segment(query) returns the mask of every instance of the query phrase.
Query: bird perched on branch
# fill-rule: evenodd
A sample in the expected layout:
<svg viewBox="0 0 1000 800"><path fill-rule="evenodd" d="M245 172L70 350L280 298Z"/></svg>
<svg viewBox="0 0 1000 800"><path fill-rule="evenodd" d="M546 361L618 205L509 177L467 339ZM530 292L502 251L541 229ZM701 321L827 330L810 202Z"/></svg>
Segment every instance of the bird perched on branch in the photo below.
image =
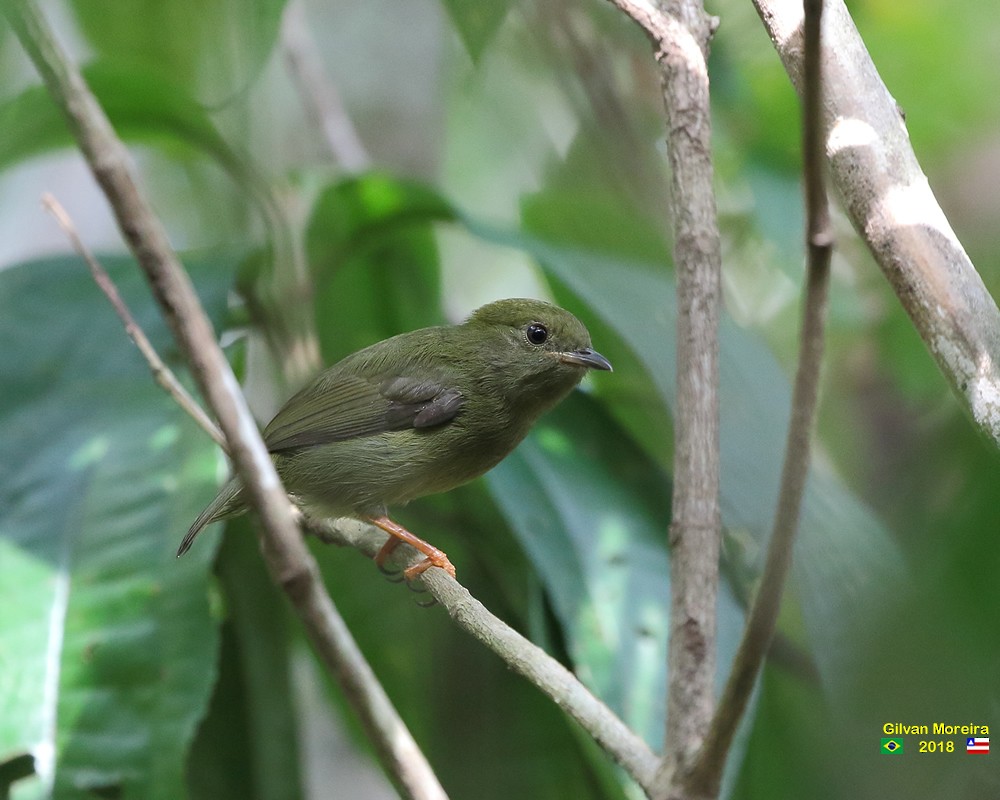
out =
<svg viewBox="0 0 1000 800"><path fill-rule="evenodd" d="M444 553L387 518L387 509L424 495L448 491L488 471L515 448L541 414L562 400L590 369L612 370L610 362L592 349L589 332L574 315L549 303L528 299L506 299L479 308L463 324L426 328L394 336L350 355L328 369L284 404L262 433L286 490L310 510L327 517L351 517L373 523L391 536L375 558L380 566L402 540L425 555L425 559L404 572L410 580L434 565L454 576L454 568ZM242 482L234 476L193 523L176 553L183 556L201 530L210 523L247 511Z"/></svg>

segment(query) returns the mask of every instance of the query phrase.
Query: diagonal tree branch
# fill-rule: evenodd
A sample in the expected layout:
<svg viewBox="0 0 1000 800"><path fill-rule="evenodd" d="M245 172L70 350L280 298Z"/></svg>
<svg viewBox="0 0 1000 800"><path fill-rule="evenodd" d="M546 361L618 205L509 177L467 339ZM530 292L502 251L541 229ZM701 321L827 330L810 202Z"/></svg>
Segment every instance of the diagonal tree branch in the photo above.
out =
<svg viewBox="0 0 1000 800"><path fill-rule="evenodd" d="M650 796L659 760L644 741L627 727L603 702L598 699L565 667L490 612L459 583L445 575L442 570L428 570L421 578L431 595L463 629L496 653L514 670L530 681L584 728L595 740ZM327 543L352 547L373 558L387 538L374 527L358 521L345 519L331 522L303 516L303 528ZM423 557L410 547L400 547L399 552L406 552L407 567L418 563Z"/></svg>
<svg viewBox="0 0 1000 800"><path fill-rule="evenodd" d="M1000 312L940 208L912 150L902 114L879 75L842 0L828 0L823 22L825 91L824 112L828 132L825 145L834 184L857 231L864 238L939 367L970 412L978 427L1000 445ZM795 87L803 91L802 7L801 0L754 0L755 6Z"/></svg>
<svg viewBox="0 0 1000 800"><path fill-rule="evenodd" d="M298 534L285 493L244 399L188 277L168 241L167 235L133 176L129 156L75 65L64 54L45 20L29 0L10 0L1 7L67 121L70 129L112 207L122 234L141 266L206 399L215 412L251 504L262 523L262 547L273 578L287 592L321 658L345 690L389 776L403 797L443 799L446 795L357 648L319 578L318 570Z"/></svg>
<svg viewBox="0 0 1000 800"><path fill-rule="evenodd" d="M717 797L728 753L774 635L792 554L810 462L810 443L817 408L832 250L832 235L825 182L824 121L822 112L821 27L823 0L805 0L803 115L803 152L806 210L807 274L801 335L802 340L793 391L792 408L776 516L758 591L750 608L741 642L708 734L689 777L688 790L695 797Z"/></svg>

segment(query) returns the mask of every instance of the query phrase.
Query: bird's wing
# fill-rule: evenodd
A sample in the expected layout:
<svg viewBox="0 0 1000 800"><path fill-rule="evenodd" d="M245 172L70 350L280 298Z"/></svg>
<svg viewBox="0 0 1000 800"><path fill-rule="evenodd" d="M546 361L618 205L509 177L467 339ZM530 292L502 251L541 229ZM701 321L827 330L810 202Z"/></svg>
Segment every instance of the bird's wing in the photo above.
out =
<svg viewBox="0 0 1000 800"><path fill-rule="evenodd" d="M463 396L459 390L440 379L402 375L372 377L335 371L322 376L286 403L264 431L264 440L272 453L411 428L423 428L445 424L454 418L463 404Z"/></svg>

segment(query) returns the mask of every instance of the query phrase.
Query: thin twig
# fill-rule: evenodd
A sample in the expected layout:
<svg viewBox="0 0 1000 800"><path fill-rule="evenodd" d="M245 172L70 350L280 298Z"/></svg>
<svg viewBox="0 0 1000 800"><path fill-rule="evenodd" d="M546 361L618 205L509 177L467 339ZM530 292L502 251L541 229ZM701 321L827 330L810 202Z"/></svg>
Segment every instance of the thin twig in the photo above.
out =
<svg viewBox="0 0 1000 800"><path fill-rule="evenodd" d="M189 393L161 359L141 328L135 320L107 272L82 240L72 220L65 209L53 195L45 193L42 198L42 205L55 219L70 241L74 249L85 261L95 282L107 298L124 325L126 331L146 361L155 380L178 404L223 450L228 452L227 443L221 431Z"/></svg>
<svg viewBox="0 0 1000 800"><path fill-rule="evenodd" d="M325 142L331 153L343 169L352 173L363 171L371 165L371 160L345 107L337 87L326 77L320 53L308 25L304 3L300 0L292 0L286 5L281 28L281 43L291 75L307 112L322 133Z"/></svg>
<svg viewBox="0 0 1000 800"><path fill-rule="evenodd" d="M262 523L262 548L273 579L285 590L327 668L341 682L389 776L403 797L442 799L446 794L357 649L324 588L315 561L311 558L292 519L288 500L235 378L223 354L188 277L170 245L166 233L134 178L128 154L77 68L62 51L45 19L29 0L9 0L0 7L62 112L90 167L109 200L122 233L146 276L202 391L218 419L249 501Z"/></svg>
<svg viewBox="0 0 1000 800"><path fill-rule="evenodd" d="M457 624L497 654L514 670L529 680L582 726L595 740L647 793L651 792L659 760L646 743L626 726L608 707L584 687L577 678L558 662L490 612L461 585L441 570L429 570L421 576L432 597L444 607ZM303 516L303 528L327 543L352 547L373 558L388 538L375 527L355 520L324 521ZM399 547L397 552L407 555L406 567L418 563L423 557L408 547Z"/></svg>
<svg viewBox="0 0 1000 800"><path fill-rule="evenodd" d="M714 705L718 568L720 543L718 397L718 324L720 309L721 248L713 186L707 49L715 24L699 0L666 0L656 4L643 0L611 0L619 8L635 20L650 36L659 65L667 122L667 142L671 171L671 204L678 305L677 336L677 396L672 519L670 531L671 599L665 751L655 790L656 798L677 797L684 777L707 732Z"/></svg>
<svg viewBox="0 0 1000 800"><path fill-rule="evenodd" d="M717 796L727 755L774 634L799 522L801 503L809 470L811 437L817 408L832 250L832 235L825 182L824 121L822 112L821 31L823 0L805 0L803 112L803 151L806 210L807 274L801 335L802 339L792 399L792 409L776 516L759 589L751 607L738 651L709 732L687 785L697 796Z"/></svg>
<svg viewBox="0 0 1000 800"><path fill-rule="evenodd" d="M913 151L902 112L882 80L842 0L827 0L824 16L824 111L828 132L826 148L831 168L831 179L857 232L864 239L939 367L969 411L978 428L1000 445L1000 311L943 213ZM753 0L757 10L794 85L802 92L802 0Z"/></svg>

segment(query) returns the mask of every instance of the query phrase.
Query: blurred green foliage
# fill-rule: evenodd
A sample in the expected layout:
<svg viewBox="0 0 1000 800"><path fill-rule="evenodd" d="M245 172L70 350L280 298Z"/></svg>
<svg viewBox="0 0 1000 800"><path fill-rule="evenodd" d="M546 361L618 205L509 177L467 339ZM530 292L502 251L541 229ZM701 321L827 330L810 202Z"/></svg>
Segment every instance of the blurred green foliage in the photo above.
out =
<svg viewBox="0 0 1000 800"><path fill-rule="evenodd" d="M662 739L667 621L674 306L658 80L645 37L608 4L442 2L308 5L311 33L378 170L350 176L333 165L285 70L279 31L284 2L137 2L114 14L106 2L44 3L127 141L204 300L264 418L285 393L281 349L311 337L327 363L379 338L456 317L499 295L546 294L581 316L617 371L597 377L541 423L521 448L484 480L398 511L400 520L448 551L473 595L567 664L656 748ZM366 749L337 689L318 673L280 594L266 578L247 519L210 534L182 561L171 557L179 537L224 474L216 449L159 391L77 258L20 256L65 248L58 234L19 224L5 227L0 286L0 797L289 798L328 796L316 787L334 779L347 797L353 750L313 731L341 716L357 749ZM869 256L840 222L820 430L782 627L726 773L728 798L990 797L1000 793L990 758L966 757L961 735L953 754L919 755L916 737L898 759L882 759L878 747L884 724L1000 724L997 451L974 432ZM724 557L719 619L719 682L732 656L770 527L787 419L802 260L797 101L750 4L723 0L712 56L717 181L728 307L721 339ZM636 789L563 713L434 609L424 609L355 554L312 545L336 603L453 798L636 797ZM998 285L1000 76L990 65L1000 25L987 3L862 1L849 4L890 89L903 107L919 157L990 287ZM42 187L69 195L71 211L95 201L67 164L68 133L7 33L0 31L0 195L12 218L29 219ZM179 359L130 258L103 258L160 354L183 374Z"/></svg>

